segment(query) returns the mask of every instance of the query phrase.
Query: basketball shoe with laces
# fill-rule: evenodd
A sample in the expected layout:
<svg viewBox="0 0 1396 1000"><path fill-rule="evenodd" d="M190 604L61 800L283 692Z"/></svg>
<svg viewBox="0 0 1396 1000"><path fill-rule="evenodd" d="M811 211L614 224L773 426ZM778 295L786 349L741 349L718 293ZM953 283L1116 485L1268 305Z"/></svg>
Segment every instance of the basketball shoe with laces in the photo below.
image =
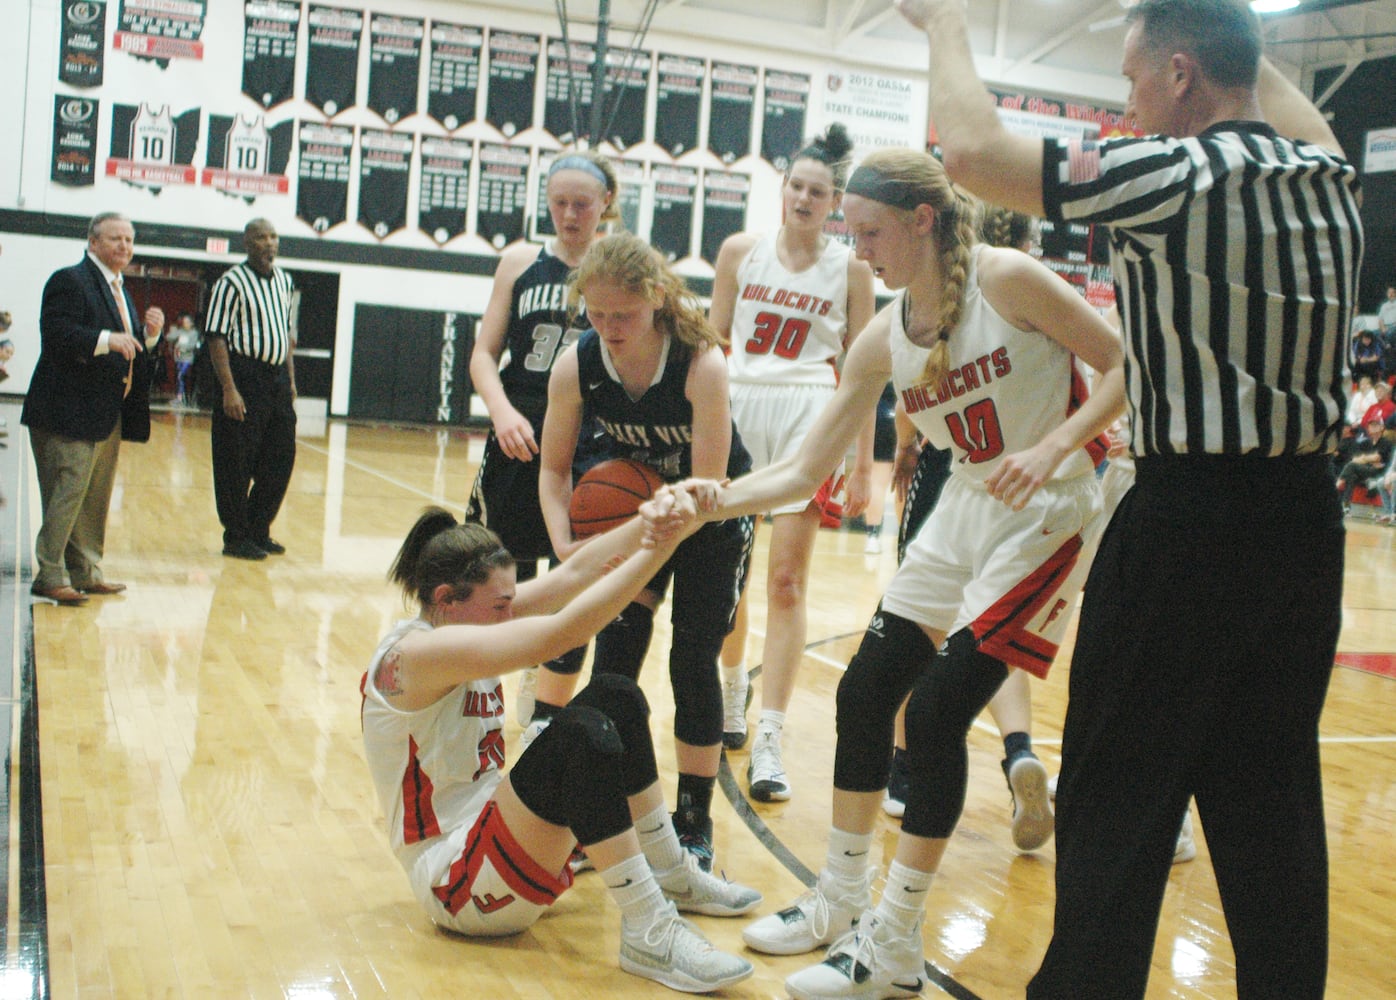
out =
<svg viewBox="0 0 1396 1000"><path fill-rule="evenodd" d="M714 875L702 869L698 857L685 851L683 863L670 871L656 874L656 879L665 896L675 904L680 911L720 917L737 916L747 913L762 901L762 895L755 890Z"/></svg>
<svg viewBox="0 0 1396 1000"><path fill-rule="evenodd" d="M866 911L856 928L833 944L823 962L792 974L785 981L787 992L796 1000L887 1000L920 996L926 982L925 965L921 937L920 921L907 933L878 920L873 911Z"/></svg>
<svg viewBox="0 0 1396 1000"><path fill-rule="evenodd" d="M753 691L746 670L741 669L738 680L722 683L722 690L724 717L722 742L725 748L733 750L742 748L746 744L748 736L746 713L753 698Z"/></svg>
<svg viewBox="0 0 1396 1000"><path fill-rule="evenodd" d="M850 886L842 886L825 870L820 873L816 886L797 898L789 907L753 922L743 930L743 940L749 948L766 954L781 955L801 954L828 944L846 934L856 926L861 914L871 905L871 871L867 872L860 883Z"/></svg>
<svg viewBox="0 0 1396 1000"><path fill-rule="evenodd" d="M655 981L678 991L693 993L709 992L742 981L754 972L753 966L746 959L716 950L694 925L679 917L671 903L666 912L646 928L632 927L626 919L622 921L620 967L626 972Z"/></svg>
<svg viewBox="0 0 1396 1000"><path fill-rule="evenodd" d="M789 782L783 767L780 742L781 734L775 729L759 727L751 751L748 770L748 779L752 797L761 802L786 801L792 796Z"/></svg>

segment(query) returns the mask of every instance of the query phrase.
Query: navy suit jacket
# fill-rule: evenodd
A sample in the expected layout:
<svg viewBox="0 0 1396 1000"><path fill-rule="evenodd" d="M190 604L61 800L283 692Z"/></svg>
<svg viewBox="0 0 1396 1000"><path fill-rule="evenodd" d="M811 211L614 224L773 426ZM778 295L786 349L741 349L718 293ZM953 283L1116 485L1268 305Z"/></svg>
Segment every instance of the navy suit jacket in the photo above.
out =
<svg viewBox="0 0 1396 1000"><path fill-rule="evenodd" d="M144 344L144 328L128 292L123 288L124 301L120 305L98 266L85 255L79 264L56 271L44 286L40 316L41 350L23 407L21 423L77 440L100 441L109 436L120 417L123 440L143 442L150 438L149 394L151 370ZM123 331L119 308L125 308L140 348L133 365L116 352L94 356L101 330ZM123 397L128 369L132 376L131 392Z"/></svg>

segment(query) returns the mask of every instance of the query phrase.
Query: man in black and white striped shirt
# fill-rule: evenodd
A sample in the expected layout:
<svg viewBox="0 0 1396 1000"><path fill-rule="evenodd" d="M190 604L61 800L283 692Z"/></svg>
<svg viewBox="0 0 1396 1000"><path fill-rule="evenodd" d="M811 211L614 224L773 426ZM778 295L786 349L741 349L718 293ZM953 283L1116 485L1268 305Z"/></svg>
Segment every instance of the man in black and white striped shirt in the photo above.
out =
<svg viewBox="0 0 1396 1000"><path fill-rule="evenodd" d="M286 494L295 458L295 400L293 306L294 286L289 274L274 265L280 241L269 221L256 218L243 230L247 261L230 269L213 285L205 327L211 361L222 390L221 405L215 406L212 421L212 455L216 506L224 531L223 555L258 560L286 551L268 532Z"/></svg>
<svg viewBox="0 0 1396 1000"><path fill-rule="evenodd" d="M1143 997L1175 839L1190 796L1196 796L1234 946L1240 997L1321 997L1327 966L1327 864L1317 732L1340 627L1344 532L1328 461L1344 415L1346 343L1363 249L1354 173L1320 113L1262 57L1259 23L1242 0L1146 0L1129 10L1122 70L1132 86L1128 110L1148 137L1086 142L1011 136L1002 125L970 57L964 0L898 0L898 6L931 40L931 111L951 177L987 201L1054 219L1107 224L1124 337L1137 485L1122 501L1104 537L1087 585L1071 672L1058 799L1055 935L1028 997Z"/></svg>

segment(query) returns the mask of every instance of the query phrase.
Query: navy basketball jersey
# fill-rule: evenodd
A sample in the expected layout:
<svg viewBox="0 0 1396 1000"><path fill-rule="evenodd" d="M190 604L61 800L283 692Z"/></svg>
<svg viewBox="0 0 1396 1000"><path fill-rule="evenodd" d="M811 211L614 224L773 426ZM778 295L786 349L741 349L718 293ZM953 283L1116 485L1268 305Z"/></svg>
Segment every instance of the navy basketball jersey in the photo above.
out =
<svg viewBox="0 0 1396 1000"><path fill-rule="evenodd" d="M547 387L554 361L588 326L584 310L572 322L568 318L566 281L570 268L545 245L539 249L537 258L516 280L513 287L506 341L509 359L499 376L510 402L530 419L541 419L547 403Z"/></svg>
<svg viewBox="0 0 1396 1000"><path fill-rule="evenodd" d="M596 418L608 440L607 456L637 460L655 468L666 481L674 482L692 475L692 406L684 391L693 354L691 348L672 338L668 340L660 377L638 400L632 400L621 382L612 374L598 332L588 329L578 340L580 391L587 411ZM752 463L734 424L726 475L733 478L748 471Z"/></svg>

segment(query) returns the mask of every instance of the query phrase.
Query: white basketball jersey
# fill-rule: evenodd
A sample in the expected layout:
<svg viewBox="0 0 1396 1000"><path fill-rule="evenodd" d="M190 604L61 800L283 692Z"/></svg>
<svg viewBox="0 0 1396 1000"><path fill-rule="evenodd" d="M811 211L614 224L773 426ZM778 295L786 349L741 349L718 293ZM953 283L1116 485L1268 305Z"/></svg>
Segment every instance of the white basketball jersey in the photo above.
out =
<svg viewBox="0 0 1396 1000"><path fill-rule="evenodd" d="M906 292L900 292L892 305L891 351L894 386L917 429L937 448L952 448L955 460L951 472L979 481L989 478L1003 456L1028 449L1064 420L1085 398L1085 387L1069 351L1052 338L1035 331L1021 331L1002 318L985 299L978 282L977 266L980 246L972 252L961 321L949 336L950 371L937 388L921 382L929 350L909 341L902 321ZM1093 464L1084 448L1066 457L1053 476L1062 479L1092 472Z"/></svg>
<svg viewBox="0 0 1396 1000"><path fill-rule="evenodd" d="M251 174L266 174L270 142L263 116L258 116L248 120L239 115L234 118L227 134L225 169L231 172Z"/></svg>
<svg viewBox="0 0 1396 1000"><path fill-rule="evenodd" d="M498 676L461 684L430 707L409 713L392 707L372 683L384 655L408 633L432 628L419 618L400 621L378 647L362 682L362 725L366 756L388 826L391 847L409 873L416 846L454 828L472 825L499 785L506 764L502 729L504 712L502 683Z"/></svg>
<svg viewBox="0 0 1396 1000"><path fill-rule="evenodd" d="M835 385L834 361L842 352L847 323L849 247L830 238L819 261L800 273L790 273L779 261L774 236L760 238L738 268L729 363L730 381L751 383Z"/></svg>
<svg viewBox="0 0 1396 1000"><path fill-rule="evenodd" d="M142 103L130 126L131 140L131 161L146 163L173 164L175 152L175 128L173 118L168 105L161 106L157 111Z"/></svg>

